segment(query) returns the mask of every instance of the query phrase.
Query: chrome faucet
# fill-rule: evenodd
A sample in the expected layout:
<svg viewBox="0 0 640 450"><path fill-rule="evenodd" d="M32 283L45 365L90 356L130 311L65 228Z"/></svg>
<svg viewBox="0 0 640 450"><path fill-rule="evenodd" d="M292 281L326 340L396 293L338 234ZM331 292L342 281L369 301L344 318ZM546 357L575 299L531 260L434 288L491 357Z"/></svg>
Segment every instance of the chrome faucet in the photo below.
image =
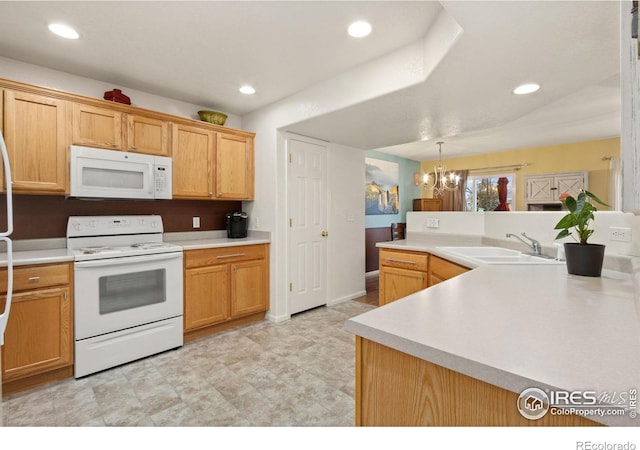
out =
<svg viewBox="0 0 640 450"><path fill-rule="evenodd" d="M525 238L529 240L531 242L528 242L524 240L518 236L514 234L507 233L506 236L507 238L514 237L516 238L525 244L529 246L531 246L533 255L541 255L541 249L540 242L528 236L523 232L520 234Z"/></svg>

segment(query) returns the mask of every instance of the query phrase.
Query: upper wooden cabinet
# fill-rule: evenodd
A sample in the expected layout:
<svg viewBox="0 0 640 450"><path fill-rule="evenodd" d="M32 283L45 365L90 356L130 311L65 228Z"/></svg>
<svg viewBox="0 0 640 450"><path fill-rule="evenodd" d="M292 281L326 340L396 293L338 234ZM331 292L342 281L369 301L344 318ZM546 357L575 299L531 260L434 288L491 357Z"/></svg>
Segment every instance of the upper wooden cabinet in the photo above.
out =
<svg viewBox="0 0 640 450"><path fill-rule="evenodd" d="M136 114L127 114L107 108L103 108L77 103L73 103L73 129L72 144L119 150L163 156L170 156L169 135L169 122Z"/></svg>
<svg viewBox="0 0 640 450"><path fill-rule="evenodd" d="M13 187L16 193L65 195L69 193L69 144L169 157L173 157L173 197L180 199L249 200L254 199L254 134L244 131L122 104L49 89L18 82L0 79L0 96L3 100L0 110L0 127L7 143L13 175Z"/></svg>
<svg viewBox="0 0 640 450"><path fill-rule="evenodd" d="M170 124L167 121L131 114L127 116L127 125L126 129L127 133L126 145L125 150L135 152L163 156L171 156L170 148L169 135Z"/></svg>
<svg viewBox="0 0 640 450"><path fill-rule="evenodd" d="M122 138L122 113L118 111L105 108L101 108L78 103L74 103L72 125L73 129L72 140L72 144L122 150L123 139Z"/></svg>
<svg viewBox="0 0 640 450"><path fill-rule="evenodd" d="M197 127L175 124L172 131L173 163L173 196L177 198L213 198L213 158L215 146L215 132Z"/></svg>
<svg viewBox="0 0 640 450"><path fill-rule="evenodd" d="M67 152L69 143L68 130L67 103L63 100L36 94L16 91L6 89L4 93L4 126L3 132L11 165L14 192L19 193L63 194L68 192Z"/></svg>
<svg viewBox="0 0 640 450"><path fill-rule="evenodd" d="M216 198L248 200L254 198L254 161L253 138L249 137L224 133L218 133L217 138L215 170Z"/></svg>

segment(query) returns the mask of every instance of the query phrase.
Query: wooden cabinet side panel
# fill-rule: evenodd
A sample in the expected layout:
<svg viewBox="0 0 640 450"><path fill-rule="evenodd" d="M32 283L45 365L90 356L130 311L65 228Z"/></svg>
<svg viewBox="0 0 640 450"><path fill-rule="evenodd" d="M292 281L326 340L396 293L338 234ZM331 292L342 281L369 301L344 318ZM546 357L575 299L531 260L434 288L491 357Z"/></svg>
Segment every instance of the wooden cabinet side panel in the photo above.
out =
<svg viewBox="0 0 640 450"><path fill-rule="evenodd" d="M593 426L598 424L585 418L573 415L559 416L548 414L539 420L532 421L524 418L517 410L517 394L395 350L362 338L361 349L360 377L355 380L360 386L360 407L361 425L366 426Z"/></svg>

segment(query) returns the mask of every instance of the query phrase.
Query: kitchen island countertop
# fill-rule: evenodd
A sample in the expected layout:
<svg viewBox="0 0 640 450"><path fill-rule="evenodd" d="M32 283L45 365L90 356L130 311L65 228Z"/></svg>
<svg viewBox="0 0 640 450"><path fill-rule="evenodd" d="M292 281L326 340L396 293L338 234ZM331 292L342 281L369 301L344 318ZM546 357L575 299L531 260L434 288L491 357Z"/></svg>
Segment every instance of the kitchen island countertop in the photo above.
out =
<svg viewBox="0 0 640 450"><path fill-rule="evenodd" d="M629 274L603 272L603 276L597 278L568 275L564 265L482 265L466 273L346 321L345 329L366 339L519 394L528 387L553 390L593 390L611 393L640 389L640 323L634 299L634 285ZM433 245L395 241L377 245L383 247L438 253ZM640 425L640 419L627 416L588 417L598 422L611 425Z"/></svg>

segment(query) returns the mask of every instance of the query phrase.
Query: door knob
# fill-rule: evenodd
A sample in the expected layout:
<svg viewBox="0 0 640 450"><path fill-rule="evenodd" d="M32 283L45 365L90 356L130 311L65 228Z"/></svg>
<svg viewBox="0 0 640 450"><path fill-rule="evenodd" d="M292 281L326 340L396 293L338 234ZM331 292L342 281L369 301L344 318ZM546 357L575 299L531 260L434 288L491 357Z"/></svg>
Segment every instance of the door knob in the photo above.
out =
<svg viewBox="0 0 640 450"><path fill-rule="evenodd" d="M321 235L322 237L326 237L328 236L328 232L326 231L322 231Z"/></svg>

